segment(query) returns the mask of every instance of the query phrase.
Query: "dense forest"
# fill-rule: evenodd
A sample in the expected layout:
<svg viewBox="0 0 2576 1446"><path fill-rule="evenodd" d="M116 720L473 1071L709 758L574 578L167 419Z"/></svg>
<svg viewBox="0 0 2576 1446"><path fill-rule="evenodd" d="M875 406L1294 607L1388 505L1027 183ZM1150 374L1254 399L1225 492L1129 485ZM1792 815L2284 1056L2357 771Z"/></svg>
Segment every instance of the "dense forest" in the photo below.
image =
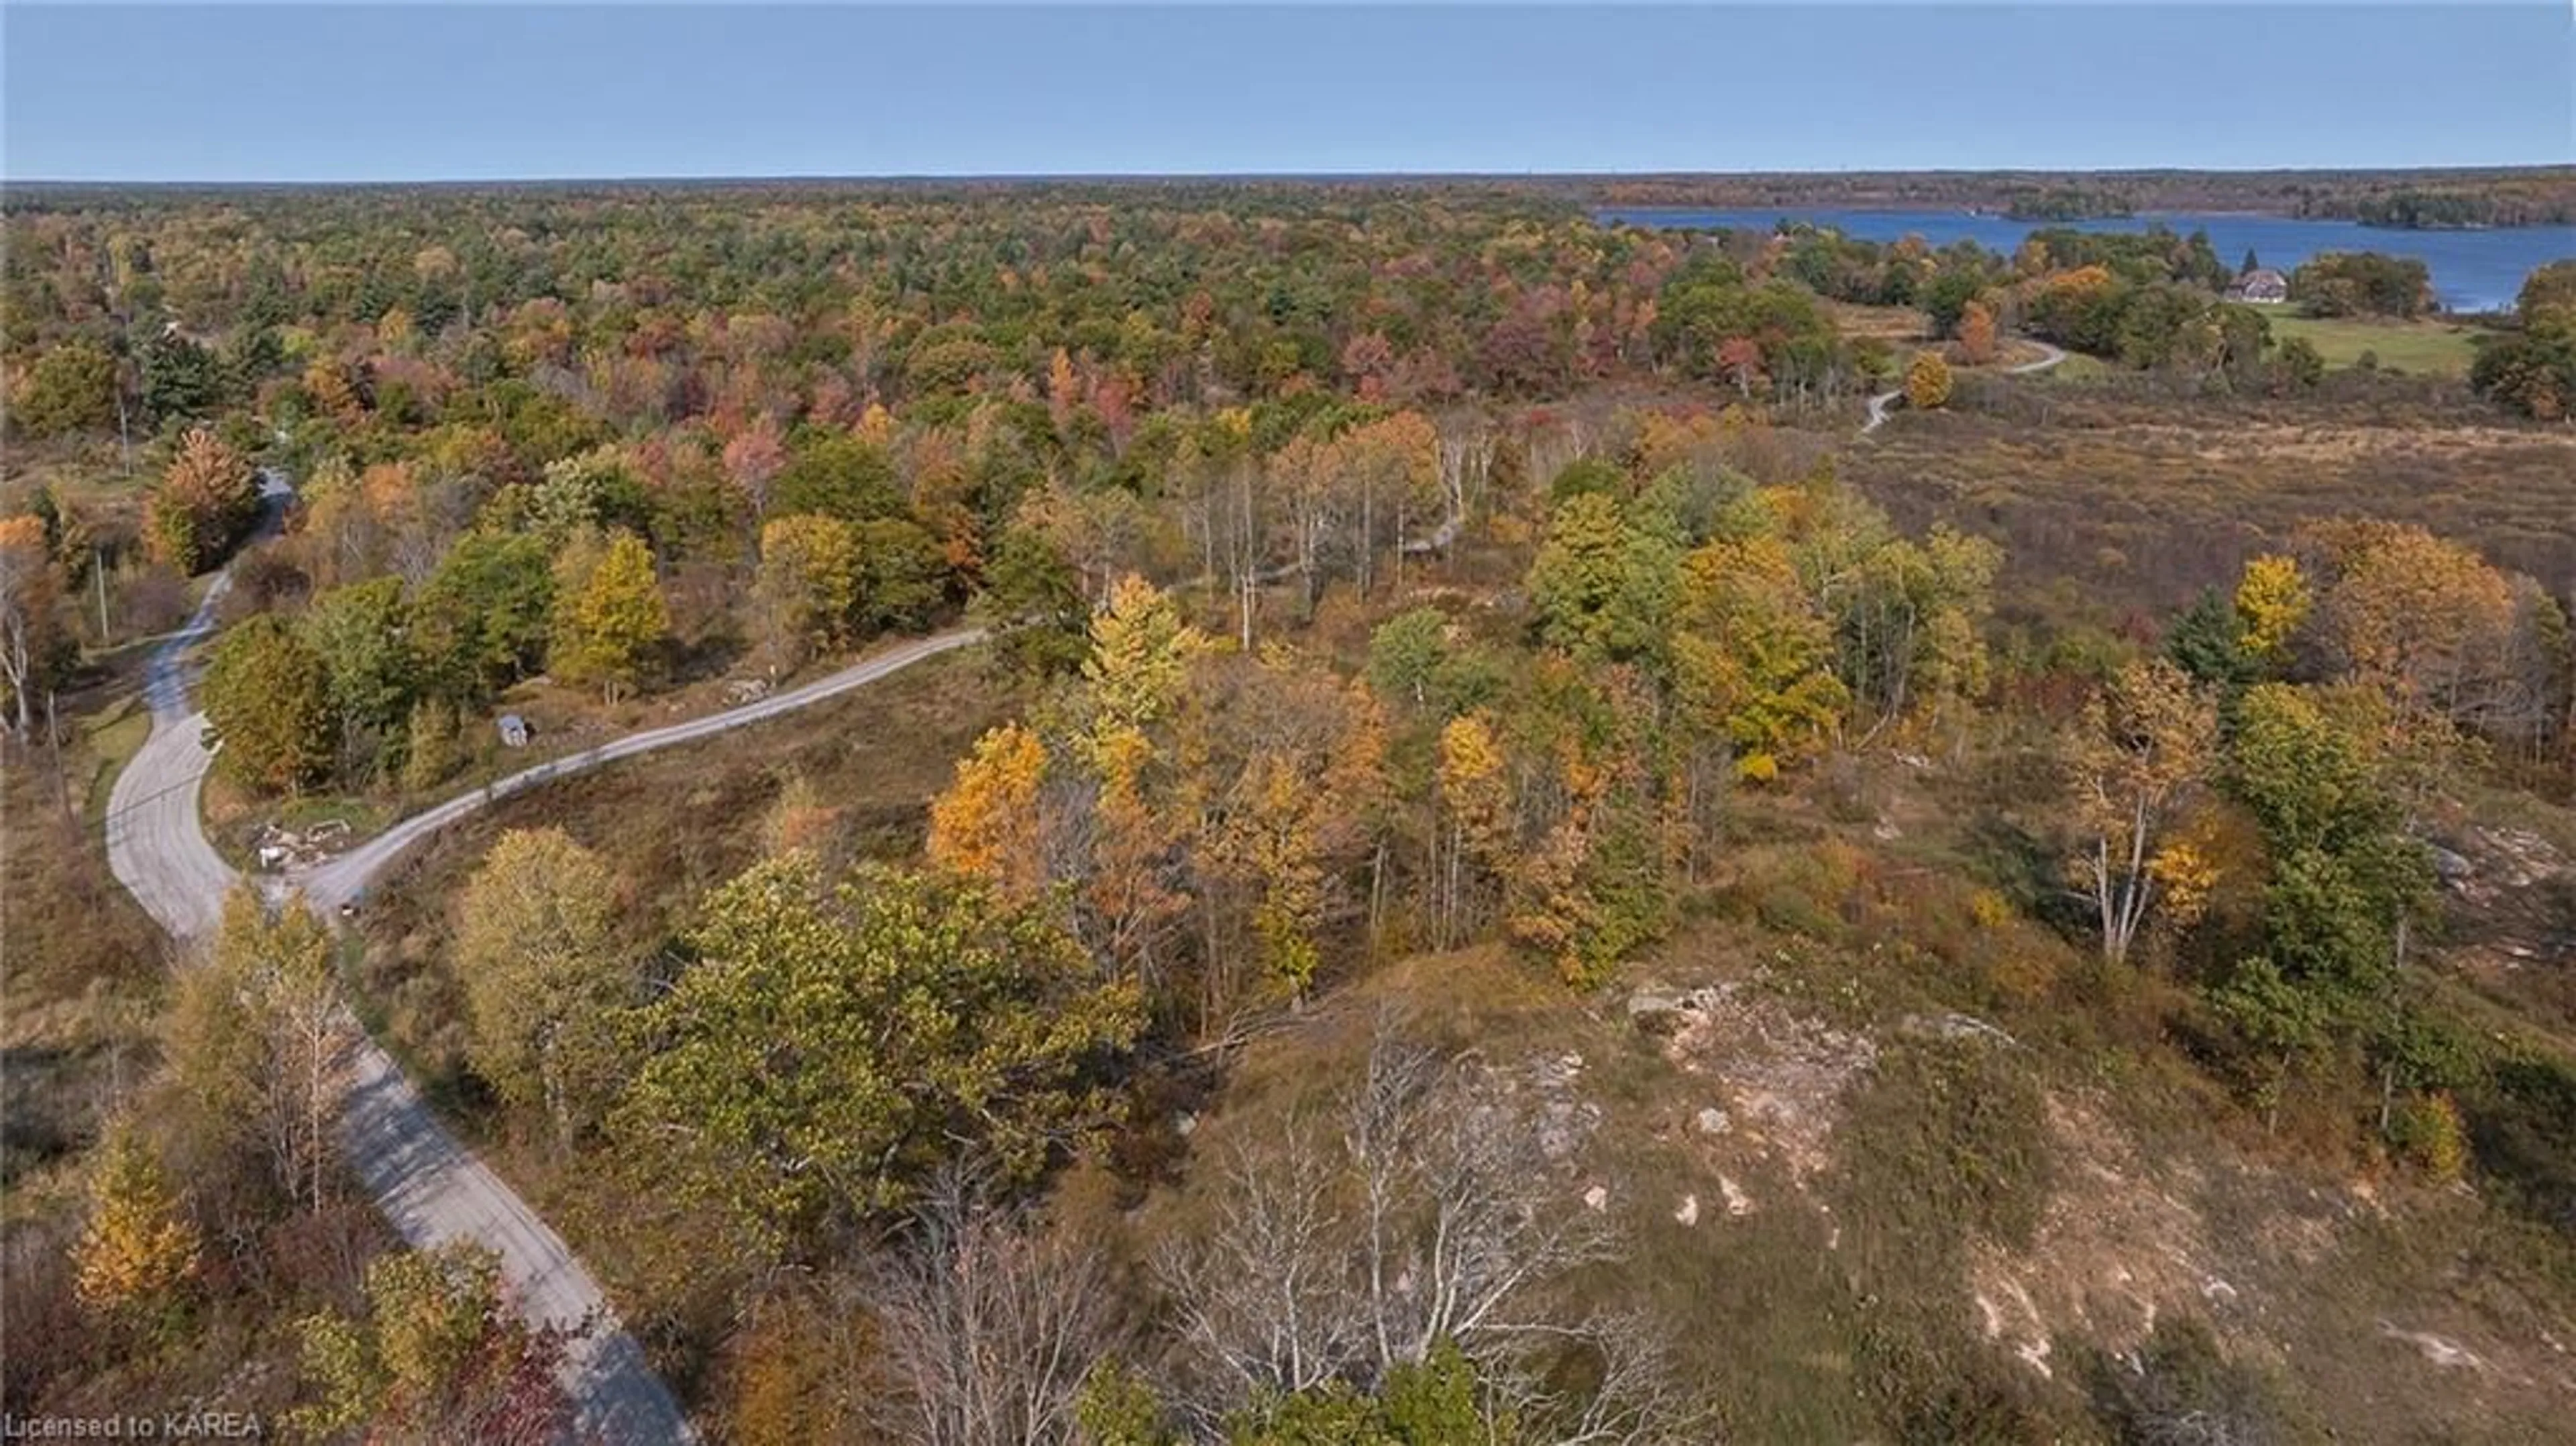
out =
<svg viewBox="0 0 2576 1446"><path fill-rule="evenodd" d="M1565 179L1539 184L1595 204L1629 206L1978 208L2046 220L2158 212L2237 211L2355 221L2396 229L2569 224L2576 221L2576 168L2530 167L2387 171L2170 171L1841 173L1830 175L1651 176Z"/></svg>
<svg viewBox="0 0 2576 1446"><path fill-rule="evenodd" d="M2565 411L2576 394L2576 263L2542 269L2466 380L2341 364L2220 293L2240 269L2197 235L2040 230L2013 256L1817 231L1696 234L1597 226L1557 182L40 190L8 208L0 680L9 740L8 1409L195 1399L318 1441L552 1440L572 1412L560 1333L527 1325L491 1256L396 1243L348 1168L333 1063L363 1029L583 1255L709 1440L1546 1444L1799 1439L2014 1440L2536 1439L2565 1417L2566 1368L2535 1343L2576 1330L2576 823L2576 512ZM143 657L225 575L198 698L219 748L205 818L231 853L371 830L543 758L824 674L892 638L974 626L981 645L716 744L494 801L335 922L241 891L209 945L177 971L107 872L99 810L142 732ZM2346 255L2292 278L2303 318L2404 326L2424 304L2420 264ZM2173 191L2016 177L2032 206L2174 205ZM2183 510L2251 446L2258 495L2223 535ZM1589 199L1680 199L1646 178Z"/></svg>

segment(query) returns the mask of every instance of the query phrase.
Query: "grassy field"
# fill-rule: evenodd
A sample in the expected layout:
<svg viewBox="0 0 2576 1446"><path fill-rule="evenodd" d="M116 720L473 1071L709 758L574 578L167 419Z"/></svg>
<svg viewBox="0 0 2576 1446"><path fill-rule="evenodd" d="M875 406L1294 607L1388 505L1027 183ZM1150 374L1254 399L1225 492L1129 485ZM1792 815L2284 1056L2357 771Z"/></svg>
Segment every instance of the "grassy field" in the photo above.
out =
<svg viewBox="0 0 2576 1446"><path fill-rule="evenodd" d="M20 488L30 493L38 488L51 489L68 504L92 514L115 514L130 520L139 519L145 493L152 478L147 438L136 439L133 472L128 472L115 440L65 440L60 438L22 444L0 479L0 493L13 502L21 501Z"/></svg>
<svg viewBox="0 0 2576 1446"><path fill-rule="evenodd" d="M2409 322L2366 318L2321 318L2297 314L2289 307L2264 310L2276 343L2302 337L2315 347L2330 368L2354 367L2365 353L2373 355L2379 367L2415 375L2464 377L2476 355L2475 340L2481 329L2435 320Z"/></svg>
<svg viewBox="0 0 2576 1446"><path fill-rule="evenodd" d="M2070 352L2063 363L2034 375L2052 384L2076 384L2094 382L2117 373L2112 364L2093 356Z"/></svg>
<svg viewBox="0 0 2576 1446"><path fill-rule="evenodd" d="M209 775L202 810L213 845L236 868L249 869L261 835L270 824L295 831L333 820L350 828L337 847L352 847L404 818L537 765L576 755L635 733L698 719L739 705L726 691L735 678L710 670L705 675L656 691L605 702L595 689L569 687L542 676L520 682L495 699L486 712L461 719L450 769L432 785L412 790L384 780L363 791L318 793L291 799L258 796L218 770ZM889 636L849 655L817 658L782 684L806 684L906 640ZM494 720L504 712L523 715L534 733L525 747L507 748L498 741Z"/></svg>
<svg viewBox="0 0 2576 1446"><path fill-rule="evenodd" d="M1928 338L1926 315L1921 309L1908 306L1878 306L1828 300L1826 306L1837 327L1848 337L1871 337L1892 344L1922 342Z"/></svg>
<svg viewBox="0 0 2576 1446"><path fill-rule="evenodd" d="M6 918L6 945L0 951L0 1075L7 1077L9 1105L0 1115L0 1216L14 1228L30 1214L55 1209L55 1192L125 1091L147 1075L155 1052L152 1019L164 954L158 931L108 872L99 820L113 768L94 749L138 746L147 721L139 709L107 710L102 728L66 719L62 750L37 749L0 771L0 816L7 820L0 856L0 918Z"/></svg>
<svg viewBox="0 0 2576 1446"><path fill-rule="evenodd" d="M2030 609L2111 624L2130 611L2184 607L2201 587L2231 583L2247 555L2280 545L2306 521L2349 515L2415 523L2468 544L2560 594L2576 586L2576 435L2511 425L2466 397L2456 383L2341 372L2315 394L2278 398L2190 398L2158 394L2150 380L2119 373L2077 385L2022 379L1968 387L1940 415L1910 416L1841 454L1842 474L1911 529L1943 521L1996 538L2007 549L2002 599L2008 614Z"/></svg>
<svg viewBox="0 0 2576 1446"><path fill-rule="evenodd" d="M146 741L151 727L150 714L138 697L127 697L81 723L93 769L85 794L87 817L102 824L116 777Z"/></svg>

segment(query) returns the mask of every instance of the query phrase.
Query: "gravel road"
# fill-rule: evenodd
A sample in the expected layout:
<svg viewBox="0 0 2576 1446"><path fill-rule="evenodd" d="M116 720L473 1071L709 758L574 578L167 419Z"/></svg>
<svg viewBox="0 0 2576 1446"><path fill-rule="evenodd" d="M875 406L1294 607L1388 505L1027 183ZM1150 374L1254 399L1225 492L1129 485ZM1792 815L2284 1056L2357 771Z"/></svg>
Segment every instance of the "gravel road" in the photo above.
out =
<svg viewBox="0 0 2576 1446"><path fill-rule="evenodd" d="M565 1380L577 1408L576 1432L588 1439L622 1443L689 1442L695 1434L596 1284L562 1239L442 1125L386 1052L362 1034L348 1061L343 1144L353 1169L398 1232L417 1248L468 1238L496 1252L510 1286L530 1320L590 1328L567 1353ZM186 626L162 642L147 664L146 691L153 729L112 790L106 836L111 870L187 953L213 935L226 895L242 880L208 843L199 817L200 792L209 763L204 716L190 705L198 645L208 638L229 577L219 576ZM600 764L738 728L840 695L919 661L976 642L983 634L972 628L918 640L797 689L705 718L639 733L582 754L540 764L404 821L350 853L286 880L263 881L277 895L298 887L326 918L354 898L409 845L491 801ZM283 482L271 476L272 497L282 494Z"/></svg>

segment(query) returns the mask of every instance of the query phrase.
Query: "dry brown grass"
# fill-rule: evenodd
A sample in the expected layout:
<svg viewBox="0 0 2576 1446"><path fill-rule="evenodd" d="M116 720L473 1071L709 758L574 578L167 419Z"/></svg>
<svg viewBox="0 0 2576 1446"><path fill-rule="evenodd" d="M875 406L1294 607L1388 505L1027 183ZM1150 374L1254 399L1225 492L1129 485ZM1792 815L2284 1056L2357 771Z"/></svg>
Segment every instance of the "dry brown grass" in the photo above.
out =
<svg viewBox="0 0 2576 1446"><path fill-rule="evenodd" d="M1878 306L1829 300L1826 306L1837 328L1848 338L1872 338L1891 343L1917 343L1928 340L1927 319L1923 311L1915 307Z"/></svg>
<svg viewBox="0 0 2576 1446"><path fill-rule="evenodd" d="M2200 587L2231 584L2243 561L2316 518L2354 514L2416 523L2476 547L2499 564L2531 574L2560 596L2576 590L2576 430L2510 426L2434 383L2359 378L2306 399L2175 399L2120 386L2059 387L2029 379L1968 385L1950 413L1907 417L1845 453L1842 473L1911 528L1942 520L2001 539L2007 550L2005 589L2019 601L2109 622L2130 611L2163 612L2185 604Z"/></svg>
<svg viewBox="0 0 2576 1446"><path fill-rule="evenodd" d="M85 717L66 715L64 749L20 753L14 741L0 770L0 1074L6 1077L8 1106L0 1123L0 1181L11 1221L48 1207L52 1176L92 1142L101 1121L149 1074L155 1055L151 1026L161 989L166 941L107 869L98 814L86 804L106 797Z"/></svg>

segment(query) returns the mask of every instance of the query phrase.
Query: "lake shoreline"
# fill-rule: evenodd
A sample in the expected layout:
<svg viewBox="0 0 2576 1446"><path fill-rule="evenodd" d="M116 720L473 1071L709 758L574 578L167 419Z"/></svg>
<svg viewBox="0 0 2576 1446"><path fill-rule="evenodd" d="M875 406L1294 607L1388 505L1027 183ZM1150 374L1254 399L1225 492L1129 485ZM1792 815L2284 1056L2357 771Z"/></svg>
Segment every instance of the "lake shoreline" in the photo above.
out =
<svg viewBox="0 0 2576 1446"><path fill-rule="evenodd" d="M2445 225L2402 225L2343 217L2305 216L2281 210L2249 209L2242 210L2146 211L2067 218L2020 216L2007 211L1891 202L1863 208L1839 208L1873 214L1902 214L1941 217L1956 216L2030 226L2036 229L2065 226L2112 226L2122 223L2153 223L2176 217L2350 226L2369 231L2442 234L2568 231L2573 223L2547 221ZM1607 216L1639 216L1655 213L1700 215L1716 210L1731 214L1763 210L1757 206L1708 207L1673 205L1586 206L1586 214L1597 220ZM1775 208L1785 215L1807 215L1834 208L1797 205Z"/></svg>
<svg viewBox="0 0 2576 1446"><path fill-rule="evenodd" d="M1596 224L1691 230L1738 230L1767 235L1783 222L1826 227L1858 240L1885 244L1916 234L1935 249L1965 240L2010 257L2033 232L2061 229L2095 233L2135 233L2161 228L2182 236L2203 231L2222 260L2232 266L2249 252L2263 265L2286 272L2326 252L2372 251L2420 260L2427 266L2439 307L2450 314L2477 315L2509 310L2528 274L2551 261L2576 257L2576 226L2383 227L2351 219L2304 218L2261 212L2142 210L2127 216L2071 221L2016 221L1999 212L1889 204L1865 207L1727 207L1618 206L1586 208Z"/></svg>

